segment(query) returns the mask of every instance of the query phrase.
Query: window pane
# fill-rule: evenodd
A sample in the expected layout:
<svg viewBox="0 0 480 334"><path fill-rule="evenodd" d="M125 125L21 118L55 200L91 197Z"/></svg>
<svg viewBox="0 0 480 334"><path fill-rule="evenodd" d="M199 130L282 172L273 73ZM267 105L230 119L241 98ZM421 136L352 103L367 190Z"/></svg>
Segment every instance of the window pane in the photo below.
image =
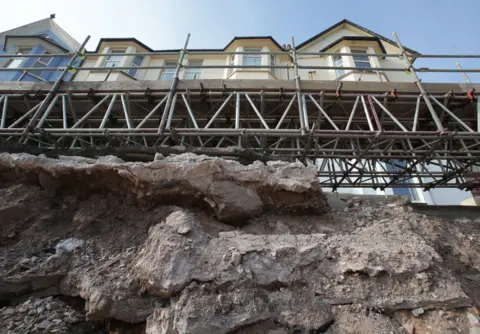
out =
<svg viewBox="0 0 480 334"><path fill-rule="evenodd" d="M177 64L176 62L165 62L164 66L169 67L164 69L163 70L160 79L163 80L173 80Z"/></svg>
<svg viewBox="0 0 480 334"><path fill-rule="evenodd" d="M371 66L370 62L355 61L355 66L358 68L366 68L370 69L371 67Z"/></svg>
<svg viewBox="0 0 480 334"><path fill-rule="evenodd" d="M20 48L17 52L16 54L25 55L30 53L32 49L33 48Z"/></svg>
<svg viewBox="0 0 480 334"><path fill-rule="evenodd" d="M24 59L22 58L14 58L7 62L7 63L5 67L8 68L16 68L20 67L20 66Z"/></svg>
<svg viewBox="0 0 480 334"><path fill-rule="evenodd" d="M355 67L360 68L371 68L370 60L366 50L351 50L353 54L354 64L355 62Z"/></svg>
<svg viewBox="0 0 480 334"><path fill-rule="evenodd" d="M343 60L342 56L335 56L334 59L334 66L337 67L343 67ZM340 77L341 77L346 74L345 70L341 69L337 69L335 70L336 72L337 78Z"/></svg>
<svg viewBox="0 0 480 334"><path fill-rule="evenodd" d="M143 56L135 56L132 62L132 66L141 66L141 64L143 61Z"/></svg>
<svg viewBox="0 0 480 334"><path fill-rule="evenodd" d="M249 56L245 55L244 58L244 65L248 65L248 66L252 65L254 66L258 66L262 64L261 60L261 56Z"/></svg>
<svg viewBox="0 0 480 334"><path fill-rule="evenodd" d="M262 65L262 55L246 55L248 54L244 55L244 62L243 60L244 65L249 66L258 66ZM245 48L244 51L247 52L251 52L253 53L260 52L263 50L260 48Z"/></svg>
<svg viewBox="0 0 480 334"><path fill-rule="evenodd" d="M200 79L201 69L202 68L188 68L186 72L185 79L190 80ZM202 66L203 62L204 61L190 61L189 64L189 66Z"/></svg>

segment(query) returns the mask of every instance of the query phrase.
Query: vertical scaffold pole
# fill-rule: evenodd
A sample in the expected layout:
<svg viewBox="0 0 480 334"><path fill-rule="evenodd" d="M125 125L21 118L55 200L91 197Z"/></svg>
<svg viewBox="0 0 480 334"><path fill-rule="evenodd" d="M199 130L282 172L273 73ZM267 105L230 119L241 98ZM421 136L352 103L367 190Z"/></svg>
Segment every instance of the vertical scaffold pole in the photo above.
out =
<svg viewBox="0 0 480 334"><path fill-rule="evenodd" d="M158 134L163 134L165 127L165 122L167 118L167 114L169 117L171 113L175 112L173 108L171 108L173 96L175 95L177 85L179 80L178 76L181 69L183 65L183 61L185 57L186 51L190 37L190 33L188 33L184 46L184 48L180 51L179 58L170 89L168 95L167 100L158 130Z"/></svg>
<svg viewBox="0 0 480 334"><path fill-rule="evenodd" d="M429 99L426 92L421 83L421 81L412 65L410 59L409 61L408 55L400 41L398 35L394 32L393 34L396 40L397 44L401 51L404 59L406 70L410 71L415 77L415 82L422 96L423 100L424 100L437 127L439 131L443 132L444 128Z"/></svg>
<svg viewBox="0 0 480 334"><path fill-rule="evenodd" d="M300 85L300 77L299 75L297 57L295 43L293 35L292 37L292 49L290 50L292 58L294 70L296 90L297 99L299 115L300 123L300 127L302 136L305 135L305 121L304 116L305 116L303 108L303 103Z"/></svg>

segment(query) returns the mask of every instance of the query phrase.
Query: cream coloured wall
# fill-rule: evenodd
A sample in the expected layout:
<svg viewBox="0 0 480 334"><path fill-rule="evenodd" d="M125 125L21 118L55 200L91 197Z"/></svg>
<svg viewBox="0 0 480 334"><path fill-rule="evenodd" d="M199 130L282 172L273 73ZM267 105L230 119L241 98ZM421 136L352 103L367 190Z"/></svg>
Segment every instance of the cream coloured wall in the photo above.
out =
<svg viewBox="0 0 480 334"><path fill-rule="evenodd" d="M396 58L387 58L383 59L371 56L370 61L373 68L378 70L372 73L348 72L339 79L335 70L307 69L299 69L300 80L330 80L353 81L370 81L413 82L413 76L403 72L384 72L380 69L387 67L404 68L403 60ZM243 69L237 68L232 70L219 68L217 69L202 69L200 79L251 79L290 80L294 78L294 73L292 69ZM365 32L347 25L343 25L305 46L300 51L317 52L344 36L371 36ZM226 51L234 51L241 52L248 48L260 48L264 51L279 51L278 46L269 39L238 39L229 45ZM368 53L378 53L382 52L377 42L367 41L344 41L326 51L335 52L351 53L351 48L357 47L366 49ZM188 65L189 61L202 60L204 65L230 65L231 55L217 55L199 56L187 54L183 65ZM333 66L333 56L303 56L299 55L298 60L300 66ZM101 45L100 52L107 53L113 48L125 47L129 53L147 51L133 42L105 42ZM164 55L159 51L158 55L146 56L143 61L142 66L163 66L167 60L177 62L178 56ZM74 81L93 81L104 80L108 70L91 72L81 71L75 76ZM159 80L162 70L158 69L139 70L136 76L137 80ZM107 57L99 57L91 58L87 56L87 60L81 66L86 67L102 67ZM275 65L291 65L291 58L287 55L275 55ZM401 51L395 46L381 41L388 53L397 54ZM344 67L355 67L352 56L342 56ZM134 56L124 56L119 66L127 66L131 64ZM262 55L262 65L270 65L270 54ZM236 55L234 65L243 65L243 55ZM127 80L124 75L112 75L107 80ZM186 69L182 68L179 74L179 79L185 79Z"/></svg>

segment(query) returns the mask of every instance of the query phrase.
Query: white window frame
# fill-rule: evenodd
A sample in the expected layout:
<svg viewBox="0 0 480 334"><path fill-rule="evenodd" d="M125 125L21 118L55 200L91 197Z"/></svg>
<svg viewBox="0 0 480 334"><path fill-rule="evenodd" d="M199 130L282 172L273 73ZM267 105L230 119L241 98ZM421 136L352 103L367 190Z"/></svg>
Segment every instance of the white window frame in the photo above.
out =
<svg viewBox="0 0 480 334"><path fill-rule="evenodd" d="M334 55L332 58L334 68L335 67L344 67L344 60L342 56L340 55ZM342 77L346 74L346 70L344 69L335 69L335 71L337 78L341 78ZM339 52L341 51L336 51ZM337 63L338 62L340 63Z"/></svg>
<svg viewBox="0 0 480 334"><path fill-rule="evenodd" d="M119 54L123 54L126 53L126 48L114 48L116 49L112 49L108 52L112 55L107 56L103 65L104 68L120 67L115 65L117 62L120 66L123 56L119 56ZM113 57L117 57L120 59L118 60L112 60ZM109 65L113 65L114 66L109 66Z"/></svg>
<svg viewBox="0 0 480 334"><path fill-rule="evenodd" d="M371 70L373 67L370 58L366 49L359 48L355 49L351 48L350 49L352 56L352 60L355 67L359 69L366 70ZM360 64L365 64L369 66L357 66ZM364 58L362 59L356 59L356 55L358 57Z"/></svg>
<svg viewBox="0 0 480 334"><path fill-rule="evenodd" d="M14 58L10 58L3 67L4 68L17 68L21 67L22 63L28 58L16 57ZM14 54L17 55L28 55L33 49L33 47L19 47L15 52ZM27 53L23 53L20 51L28 49L29 50ZM13 67L12 65L13 63Z"/></svg>
<svg viewBox="0 0 480 334"><path fill-rule="evenodd" d="M232 54L230 58L229 66L235 66L235 64L236 54ZM233 73L235 69L234 67L230 67L229 69L228 67L228 73L229 75Z"/></svg>
<svg viewBox="0 0 480 334"><path fill-rule="evenodd" d="M261 66L262 64L262 54L253 54L249 55L244 53L243 58L243 65L246 66ZM250 52L255 53L264 51L261 49L263 48L246 48L245 47L244 52Z"/></svg>
<svg viewBox="0 0 480 334"><path fill-rule="evenodd" d="M201 77L201 73L202 69L200 68L187 68L186 72L185 73L185 79L188 80L199 80ZM204 60L193 60L188 62L189 65L194 64L194 66L203 66L203 64Z"/></svg>
<svg viewBox="0 0 480 334"><path fill-rule="evenodd" d="M145 57L143 56L133 56L132 60L130 64L131 67L141 67L145 59ZM139 70L134 68L127 70L127 74L135 78L137 77L138 73ZM135 59L137 59L137 58L141 59L139 64L135 64Z"/></svg>
<svg viewBox="0 0 480 334"><path fill-rule="evenodd" d="M270 55L270 66L275 66L276 61L275 59L275 55L271 54ZM275 75L276 69L273 67L271 67L270 70L271 74L274 75Z"/></svg>
<svg viewBox="0 0 480 334"><path fill-rule="evenodd" d="M53 58L54 57L47 57L48 61L46 62L45 62L41 59L45 57L40 57L36 59L35 62L32 67L39 68L39 70L35 70L31 71L34 75L41 77L44 71L40 70L43 68L44 68L48 67L51 62ZM43 55L49 55L52 53L48 51L44 51ZM38 64L42 66L37 66Z"/></svg>
<svg viewBox="0 0 480 334"><path fill-rule="evenodd" d="M174 78L175 73L177 65L178 64L177 61L165 61L163 66L167 66L172 68L164 69L163 69L160 75L160 80L173 80ZM170 74L173 76L170 78L165 79L166 74ZM174 65L173 67L171 66Z"/></svg>

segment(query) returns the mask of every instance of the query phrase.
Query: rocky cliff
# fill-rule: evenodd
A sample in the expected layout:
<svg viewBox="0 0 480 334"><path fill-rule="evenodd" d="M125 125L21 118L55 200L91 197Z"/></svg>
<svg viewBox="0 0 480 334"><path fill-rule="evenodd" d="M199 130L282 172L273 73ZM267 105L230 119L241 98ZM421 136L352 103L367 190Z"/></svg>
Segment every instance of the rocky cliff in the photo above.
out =
<svg viewBox="0 0 480 334"><path fill-rule="evenodd" d="M478 333L480 326L477 308L480 304L480 223L474 219L463 218L460 210L455 221L417 213L413 207L402 201L369 202L360 198L350 198L342 210L331 209L316 180L315 171L302 165L277 162L242 165L233 161L186 154L159 159L150 163L127 163L115 157L103 157L96 160L77 157L46 158L20 154L0 154L0 308L0 333L124 333L176 334L185 333L261 333L276 334L301 333Z"/></svg>

